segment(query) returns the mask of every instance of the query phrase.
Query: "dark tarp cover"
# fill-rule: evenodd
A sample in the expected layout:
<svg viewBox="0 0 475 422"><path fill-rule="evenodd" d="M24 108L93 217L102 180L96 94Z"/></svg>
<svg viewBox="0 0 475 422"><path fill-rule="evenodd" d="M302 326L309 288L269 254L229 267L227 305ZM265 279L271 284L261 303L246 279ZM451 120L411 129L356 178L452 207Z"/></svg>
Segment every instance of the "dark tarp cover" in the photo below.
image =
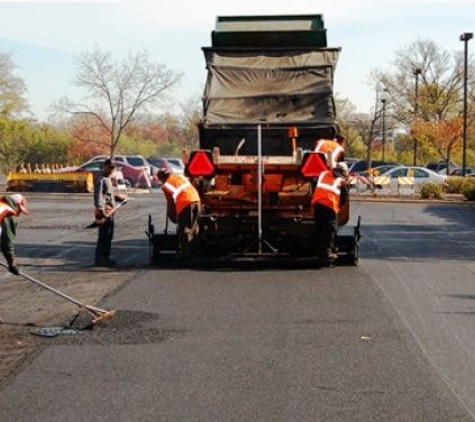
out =
<svg viewBox="0 0 475 422"><path fill-rule="evenodd" d="M325 49L317 51L287 50L280 50L262 52L208 49L204 49L208 72L208 77L203 98L204 112L203 126L243 124L254 124L263 122L280 124L309 123L321 126L334 125L335 111L333 96L333 76L340 49Z"/></svg>

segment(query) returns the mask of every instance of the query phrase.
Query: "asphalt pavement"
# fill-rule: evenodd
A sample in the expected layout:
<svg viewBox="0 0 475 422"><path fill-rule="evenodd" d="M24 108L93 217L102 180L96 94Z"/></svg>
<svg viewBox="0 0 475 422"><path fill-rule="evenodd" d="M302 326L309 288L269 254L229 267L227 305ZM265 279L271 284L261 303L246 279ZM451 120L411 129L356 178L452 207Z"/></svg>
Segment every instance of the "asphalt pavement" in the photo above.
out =
<svg viewBox="0 0 475 422"><path fill-rule="evenodd" d="M201 270L188 268L160 269L146 265L147 244L139 231L150 207L162 209L161 196L140 196L134 208L136 218L122 217L122 233L118 230L116 255L123 256L123 269L143 267L138 273L101 305L119 310L117 317L108 324L77 336L44 340L41 348L14 376L0 386L0 421L197 421L473 421L475 337L473 271L475 218L473 208L456 205L354 203L352 216L362 215L361 266L319 269L298 267L256 269L245 267L230 267ZM65 268L88 265L86 259L69 252L54 258L64 260ZM51 240L51 260L68 239ZM34 205L38 210L49 207L43 200ZM93 246L84 240L84 251Z"/></svg>

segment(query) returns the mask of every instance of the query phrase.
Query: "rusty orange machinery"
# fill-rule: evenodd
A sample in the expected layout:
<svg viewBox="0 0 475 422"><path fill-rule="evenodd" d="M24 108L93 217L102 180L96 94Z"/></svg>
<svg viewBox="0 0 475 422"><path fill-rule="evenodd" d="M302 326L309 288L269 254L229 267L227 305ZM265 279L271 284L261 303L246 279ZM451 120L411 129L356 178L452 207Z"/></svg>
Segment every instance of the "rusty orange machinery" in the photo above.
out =
<svg viewBox="0 0 475 422"><path fill-rule="evenodd" d="M85 193L93 191L93 174L89 172L69 172L47 173L29 173L9 172L7 179L7 191L26 192L72 192Z"/></svg>
<svg viewBox="0 0 475 422"><path fill-rule="evenodd" d="M219 150L215 148L212 153L205 150L194 151L190 156L186 168L186 173L198 188L204 207L221 216L234 215L238 212L242 215L251 214L256 210L258 199L259 184L258 171L258 156L224 156L219 154ZM303 154L300 149L292 156L262 156L262 163L263 170L261 184L263 213L270 213L285 218L291 218L298 215L303 218L312 219L311 199L312 195L312 184L321 172L327 168L324 157L320 153L310 152ZM349 204L339 213L339 225L343 226L349 221Z"/></svg>

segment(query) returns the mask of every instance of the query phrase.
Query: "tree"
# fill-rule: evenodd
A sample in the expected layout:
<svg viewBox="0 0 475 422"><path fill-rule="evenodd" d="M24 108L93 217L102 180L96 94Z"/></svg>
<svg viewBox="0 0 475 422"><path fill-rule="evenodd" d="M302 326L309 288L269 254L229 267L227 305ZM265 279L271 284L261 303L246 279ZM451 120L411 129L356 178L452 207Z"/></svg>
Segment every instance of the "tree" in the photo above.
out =
<svg viewBox="0 0 475 422"><path fill-rule="evenodd" d="M71 162L80 162L95 155L106 154L110 151L109 147L109 134L103 126L98 124L94 118L88 115L84 115L76 118L68 129L72 138L72 142L68 151L68 157Z"/></svg>
<svg viewBox="0 0 475 422"><path fill-rule="evenodd" d="M71 113L75 116L88 116L107 133L109 150L112 158L124 132L139 112L145 112L151 107L159 104L165 99L167 94L181 79L181 75L169 69L165 65L152 63L147 52L130 53L127 58L120 62L113 62L111 54L103 51L96 47L92 52L80 54L76 59L78 70L74 83L88 92L88 96L85 102L75 103L65 99L56 105L62 110Z"/></svg>
<svg viewBox="0 0 475 422"><path fill-rule="evenodd" d="M382 86L388 93L388 103L391 103L394 113L393 117L399 121L412 126L411 133L417 136L421 133L421 122L429 122L442 126L453 126L453 119L459 118L462 113L463 59L461 51L452 55L429 40L418 40L407 47L396 52L396 57L393 63L394 67L392 72L384 72L380 70L374 73L374 80ZM461 137L442 142L434 149L441 158L445 158L457 149L457 144L461 142ZM468 80L472 90L475 82L472 62L468 68L472 70ZM428 142L432 138L423 136L415 139L419 144L420 149L424 149L422 142ZM416 69L421 69L418 78L418 87L417 106L415 92L416 76ZM440 149L442 144L446 150ZM455 129L452 134L458 133ZM425 148L426 152L431 148ZM417 116L415 112L417 108Z"/></svg>
<svg viewBox="0 0 475 422"><path fill-rule="evenodd" d="M391 72L376 71L374 75L387 93L392 104L397 111L396 115L400 121L410 122L414 119L415 105L415 69L421 70L418 80L418 115L421 119L426 121L434 119L442 120L460 112L463 77L463 64L461 52L451 55L432 41L428 40L418 40L407 47L396 52L396 57L393 63L395 71Z"/></svg>
<svg viewBox="0 0 475 422"><path fill-rule="evenodd" d="M184 146L190 150L196 149L199 143L198 124L201 118L201 98L191 98L181 106L183 119L182 124L182 132L184 139Z"/></svg>
<svg viewBox="0 0 475 422"><path fill-rule="evenodd" d="M16 67L12 59L11 55L0 52L0 114L7 116L11 116L27 109L27 102L24 96L26 91L26 87L24 81L19 77L14 75L14 71Z"/></svg>
<svg viewBox="0 0 475 422"><path fill-rule="evenodd" d="M65 131L59 130L47 124L38 125L26 120L13 119L0 115L0 160L3 165L3 169L8 171L16 168L21 161L32 164L39 163L47 163L51 164L58 163L67 163L67 154L70 147L69 135Z"/></svg>
<svg viewBox="0 0 475 422"><path fill-rule="evenodd" d="M337 97L336 96L335 101L337 112L337 124L341 133L345 138L345 150L346 148L345 156L350 157L359 156L362 154L365 144L361 135L362 126L366 126L363 122L366 117L356 113L356 107L350 100Z"/></svg>
<svg viewBox="0 0 475 422"><path fill-rule="evenodd" d="M454 153L459 152L461 148L460 140L462 135L462 119L459 117L455 117L447 120L437 121L420 121L415 123L413 127L413 133L420 139L424 140L437 154L439 156L448 162L452 159ZM447 172L449 169L447 166Z"/></svg>
<svg viewBox="0 0 475 422"><path fill-rule="evenodd" d="M21 147L22 141L25 137L25 133L30 133L29 128L24 124L22 122L13 120L5 116L0 114L0 160L2 164L2 171L10 171L16 166L21 159Z"/></svg>

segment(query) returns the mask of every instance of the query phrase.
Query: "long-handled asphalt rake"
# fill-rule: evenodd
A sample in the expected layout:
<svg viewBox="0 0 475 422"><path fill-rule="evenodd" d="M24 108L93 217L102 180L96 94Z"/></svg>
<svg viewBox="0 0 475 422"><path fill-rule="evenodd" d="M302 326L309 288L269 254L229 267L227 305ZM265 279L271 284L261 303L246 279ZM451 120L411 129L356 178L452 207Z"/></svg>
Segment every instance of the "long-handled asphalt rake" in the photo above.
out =
<svg viewBox="0 0 475 422"><path fill-rule="evenodd" d="M124 200L120 202L105 215L104 217L96 218L94 222L85 227L88 229L98 227L104 224L119 208L127 204L128 200L124 198Z"/></svg>
<svg viewBox="0 0 475 422"><path fill-rule="evenodd" d="M92 318L91 325L107 320L111 319L116 314L117 310L112 310L108 311L91 305L87 305L72 297L42 282L22 272L19 272L19 276L61 297L66 300L75 304L82 309L84 309ZM8 266L1 262L0 261L0 265L8 269Z"/></svg>

